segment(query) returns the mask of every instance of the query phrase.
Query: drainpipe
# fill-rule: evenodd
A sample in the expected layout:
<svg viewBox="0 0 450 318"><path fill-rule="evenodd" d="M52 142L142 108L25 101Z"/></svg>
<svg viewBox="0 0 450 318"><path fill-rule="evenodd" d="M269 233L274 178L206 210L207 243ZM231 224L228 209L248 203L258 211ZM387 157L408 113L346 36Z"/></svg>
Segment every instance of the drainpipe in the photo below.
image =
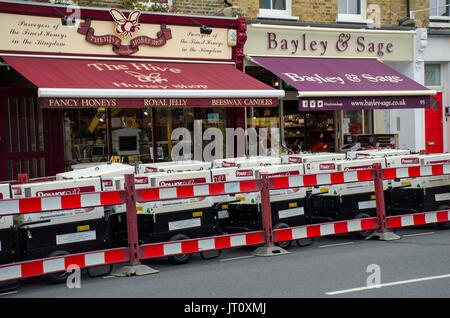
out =
<svg viewBox="0 0 450 318"><path fill-rule="evenodd" d="M405 22L410 19L410 0L406 0L407 12L407 16L404 18L400 20L399 21L399 26L402 26L404 22Z"/></svg>

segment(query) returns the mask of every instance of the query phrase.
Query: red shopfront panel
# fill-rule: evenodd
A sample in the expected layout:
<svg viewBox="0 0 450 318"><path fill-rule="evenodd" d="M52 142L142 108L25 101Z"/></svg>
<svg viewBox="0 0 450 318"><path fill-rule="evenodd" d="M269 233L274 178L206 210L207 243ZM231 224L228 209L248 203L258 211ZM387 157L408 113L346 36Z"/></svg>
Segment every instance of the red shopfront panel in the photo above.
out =
<svg viewBox="0 0 450 318"><path fill-rule="evenodd" d="M37 90L33 89L1 88L0 93L0 151L2 155L0 157L0 181L9 180L17 180L17 176L22 173L27 174L29 178L35 178L54 175L54 174L63 170L62 126L61 111L39 108L37 101Z"/></svg>
<svg viewBox="0 0 450 318"><path fill-rule="evenodd" d="M425 133L426 151L429 153L443 153L443 126L442 93L440 92L435 95L431 96L431 107L425 110Z"/></svg>

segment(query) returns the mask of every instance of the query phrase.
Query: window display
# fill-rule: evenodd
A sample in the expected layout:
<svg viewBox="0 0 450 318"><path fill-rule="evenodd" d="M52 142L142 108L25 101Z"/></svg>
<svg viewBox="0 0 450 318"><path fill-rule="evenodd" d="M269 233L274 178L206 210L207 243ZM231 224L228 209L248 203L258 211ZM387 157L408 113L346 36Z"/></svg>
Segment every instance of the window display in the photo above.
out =
<svg viewBox="0 0 450 318"><path fill-rule="evenodd" d="M91 163L108 161L111 155L121 157L127 162L148 162L152 161L150 153L150 149L152 145L152 124L151 113L146 109L142 110L138 109L116 108L109 111L104 108L96 109L69 109L64 112L64 128L65 162L66 170L71 170L73 165L84 163ZM107 126L111 125L111 142L108 141Z"/></svg>
<svg viewBox="0 0 450 318"><path fill-rule="evenodd" d="M106 124L106 113L104 109L69 109L64 112L64 133L65 155L65 162L66 170L70 169L72 165L82 163L107 161Z"/></svg>
<svg viewBox="0 0 450 318"><path fill-rule="evenodd" d="M291 150L295 152L300 151L325 152L335 152L335 116L334 111L327 111L305 112L298 110L298 100L289 100L284 102L284 114L283 118L284 126L284 141L286 146Z"/></svg>
<svg viewBox="0 0 450 318"><path fill-rule="evenodd" d="M260 128L267 129L267 150L269 153L271 149L278 141L273 138L280 138L280 131L277 136L272 136L271 129L277 129L279 131L280 125L279 112L278 107L253 107L247 109L247 128L254 128L258 136L258 143L261 143L261 138L265 137L261 134ZM259 152L258 152L259 155L265 155Z"/></svg>

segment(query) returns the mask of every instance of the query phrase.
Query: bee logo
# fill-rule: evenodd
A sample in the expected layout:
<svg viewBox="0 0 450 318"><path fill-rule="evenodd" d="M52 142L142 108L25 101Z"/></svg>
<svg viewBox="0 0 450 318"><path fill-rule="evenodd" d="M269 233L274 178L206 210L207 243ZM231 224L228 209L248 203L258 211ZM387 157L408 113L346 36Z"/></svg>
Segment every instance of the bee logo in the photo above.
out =
<svg viewBox="0 0 450 318"><path fill-rule="evenodd" d="M140 25L138 21L140 15L140 11L134 11L129 14L128 18L126 18L124 14L121 12L115 9L111 9L110 12L111 16L112 16L116 23L116 28L115 30L118 34L126 36L131 36L135 31L140 29Z"/></svg>

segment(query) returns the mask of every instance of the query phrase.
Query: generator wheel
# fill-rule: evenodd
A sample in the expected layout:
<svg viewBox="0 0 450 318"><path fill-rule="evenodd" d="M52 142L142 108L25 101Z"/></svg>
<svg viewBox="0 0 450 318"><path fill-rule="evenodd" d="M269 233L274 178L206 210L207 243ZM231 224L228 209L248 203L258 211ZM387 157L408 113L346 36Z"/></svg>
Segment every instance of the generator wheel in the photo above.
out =
<svg viewBox="0 0 450 318"><path fill-rule="evenodd" d="M440 229L450 229L450 221L446 221L448 222L442 222L436 223L437 228ZM441 205L443 206L439 206L437 210L446 210L450 209L450 207L446 205Z"/></svg>
<svg viewBox="0 0 450 318"><path fill-rule="evenodd" d="M46 275L46 277L50 282L55 283L62 283L66 282L69 272L65 271L63 272L59 272L51 274ZM54 251L47 256L49 257L53 257L66 255L70 254L69 252L61 250L57 251Z"/></svg>
<svg viewBox="0 0 450 318"><path fill-rule="evenodd" d="M175 265L184 264L188 262L192 255L193 254L177 254L179 255L169 256L169 258L170 262ZM170 241L177 241L189 239L190 238L186 235L182 234L176 234L170 238Z"/></svg>
<svg viewBox="0 0 450 318"><path fill-rule="evenodd" d="M358 239L364 239L373 234L374 230L365 230L358 232L354 233L354 237L355 237ZM366 213L358 213L354 218L355 219L368 218L372 217Z"/></svg>
<svg viewBox="0 0 450 318"><path fill-rule="evenodd" d="M288 249L289 249L292 243L292 241L288 240L290 241L286 241L276 242L275 245L287 250ZM278 223L273 226L273 230L281 229L286 228L290 228L288 227L290 226L285 223L280 223L282 222Z"/></svg>

